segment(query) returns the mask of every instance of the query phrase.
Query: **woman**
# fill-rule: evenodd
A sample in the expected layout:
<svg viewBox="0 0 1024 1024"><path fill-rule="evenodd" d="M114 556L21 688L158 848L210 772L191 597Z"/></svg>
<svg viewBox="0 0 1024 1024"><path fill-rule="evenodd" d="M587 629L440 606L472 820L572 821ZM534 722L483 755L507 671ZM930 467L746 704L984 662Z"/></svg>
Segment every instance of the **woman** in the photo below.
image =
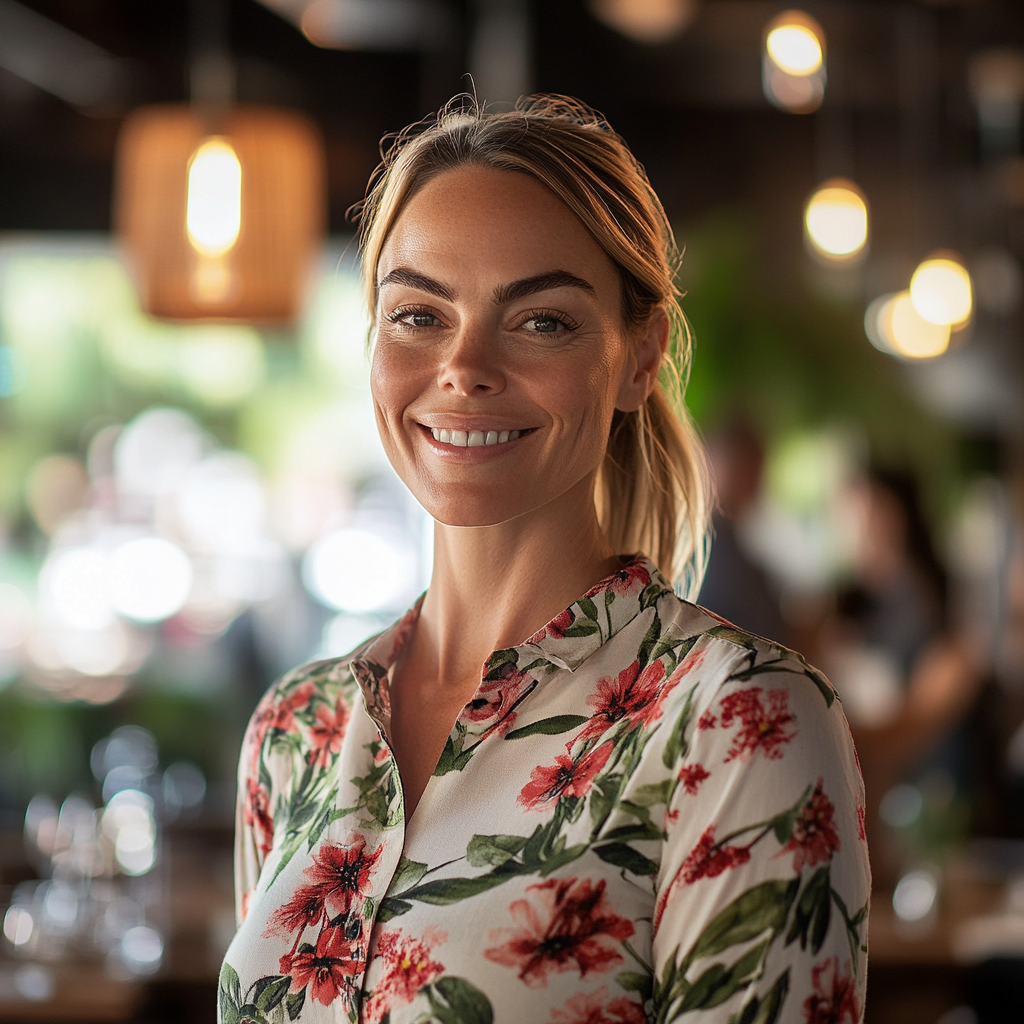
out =
<svg viewBox="0 0 1024 1024"><path fill-rule="evenodd" d="M372 386L380 434L395 469L437 523L432 584L403 620L347 657L300 668L272 687L253 718L242 755L237 864L240 925L221 976L221 1019L484 1022L857 1021L863 1001L868 873L858 826L863 801L849 733L830 685L793 653L740 632L675 595L670 579L691 591L697 585L704 521L703 470L692 428L671 407L689 344L673 284L674 248L662 208L622 140L590 110L567 98L535 97L508 114L455 105L396 139L371 185L361 222L362 261L373 318Z"/></svg>

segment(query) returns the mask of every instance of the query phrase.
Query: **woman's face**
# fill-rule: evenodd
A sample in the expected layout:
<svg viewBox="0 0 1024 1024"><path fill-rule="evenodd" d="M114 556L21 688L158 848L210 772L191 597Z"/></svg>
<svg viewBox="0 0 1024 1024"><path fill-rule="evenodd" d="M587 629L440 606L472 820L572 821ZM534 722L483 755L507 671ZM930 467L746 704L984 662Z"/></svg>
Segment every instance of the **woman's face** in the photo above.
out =
<svg viewBox="0 0 1024 1024"><path fill-rule="evenodd" d="M653 384L668 328L660 329L661 317L638 337L628 337L622 323L620 278L614 265L571 212L542 185L524 174L468 166L440 174L415 195L400 214L384 246L376 273L379 295L371 384L383 444L395 469L432 517L451 526L486 526L508 521L558 498L597 470L605 452L613 410L639 408Z"/></svg>

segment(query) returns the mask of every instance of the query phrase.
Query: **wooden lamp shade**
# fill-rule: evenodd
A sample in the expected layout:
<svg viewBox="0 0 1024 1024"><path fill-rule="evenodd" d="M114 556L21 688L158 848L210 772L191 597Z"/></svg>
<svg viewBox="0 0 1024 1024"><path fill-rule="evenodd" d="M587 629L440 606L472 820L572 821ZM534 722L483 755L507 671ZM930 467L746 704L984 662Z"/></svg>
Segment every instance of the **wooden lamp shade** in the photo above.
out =
<svg viewBox="0 0 1024 1024"><path fill-rule="evenodd" d="M117 145L116 228L137 280L144 310L152 316L174 320L212 320L257 323L287 323L300 311L311 266L325 229L325 180L323 144L315 125L301 115L279 109L241 106L210 112L190 105L145 106L128 116ZM241 169L240 194L235 190L237 234L225 251L203 251L185 225L190 197L190 164L199 147L209 140L225 143L220 148L229 154L233 150Z"/></svg>

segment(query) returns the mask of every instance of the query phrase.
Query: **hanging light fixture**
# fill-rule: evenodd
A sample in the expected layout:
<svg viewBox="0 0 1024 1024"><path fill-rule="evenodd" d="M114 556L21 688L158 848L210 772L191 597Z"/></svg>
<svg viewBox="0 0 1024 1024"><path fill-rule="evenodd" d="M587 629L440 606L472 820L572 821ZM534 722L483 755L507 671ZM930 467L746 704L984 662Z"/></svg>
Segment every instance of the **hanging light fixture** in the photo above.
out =
<svg viewBox="0 0 1024 1024"><path fill-rule="evenodd" d="M202 109L184 105L141 108L128 117L119 140L116 212L118 232L139 286L143 308L153 316L177 320L209 319L252 322L287 322L295 318L301 304L309 267L323 233L325 196L322 144L315 126L299 114L270 108L230 107L214 118Z"/></svg>
<svg viewBox="0 0 1024 1024"><path fill-rule="evenodd" d="M257 323L287 323L300 311L311 263L317 252L325 227L325 161L320 133L305 116L288 110L234 104L234 66L227 51L227 0L192 0L193 55L190 68L191 104L142 107L127 117L118 142L115 209L116 226L125 255L135 276L144 310L152 316L175 320L212 320Z"/></svg>

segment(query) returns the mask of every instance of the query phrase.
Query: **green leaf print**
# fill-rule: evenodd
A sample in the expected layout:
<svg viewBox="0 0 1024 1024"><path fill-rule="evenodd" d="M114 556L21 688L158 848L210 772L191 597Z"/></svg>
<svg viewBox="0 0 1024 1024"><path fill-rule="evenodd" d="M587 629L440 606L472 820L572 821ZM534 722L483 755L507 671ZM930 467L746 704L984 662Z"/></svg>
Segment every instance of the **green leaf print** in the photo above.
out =
<svg viewBox="0 0 1024 1024"><path fill-rule="evenodd" d="M239 1008L238 1015L238 1020L239 1024L270 1024L265 1016L255 1004L248 1003Z"/></svg>
<svg viewBox="0 0 1024 1024"><path fill-rule="evenodd" d="M856 914L851 918L845 902L837 891L832 887L831 895L843 918L845 926L855 973L859 961L858 950L866 952L866 947L860 942L860 926L867 916L868 904L864 904Z"/></svg>
<svg viewBox="0 0 1024 1024"><path fill-rule="evenodd" d="M799 937L802 950L806 948L810 936L812 953L817 954L821 948L827 932L831 914L830 869L828 864L817 870L804 888L796 904L791 924L786 936L787 946Z"/></svg>
<svg viewBox="0 0 1024 1024"><path fill-rule="evenodd" d="M779 879L761 883L746 891L724 908L706 927L686 957L684 963L689 964L700 958L715 955L732 946L755 939L767 931L778 932L783 926L797 891L799 879L788 881Z"/></svg>
<svg viewBox="0 0 1024 1024"><path fill-rule="evenodd" d="M640 993L645 1002L651 997L652 985L652 979L649 974L638 972L624 971L617 974L615 979L618 986L626 991L634 991Z"/></svg>
<svg viewBox="0 0 1024 1024"><path fill-rule="evenodd" d="M283 976L267 976L259 979L252 988L252 1000L260 1011L266 1014L280 1004L287 994L292 979L288 975Z"/></svg>
<svg viewBox="0 0 1024 1024"><path fill-rule="evenodd" d="M657 864L625 843L613 843L594 847L594 851L601 860L627 870L638 876L653 876L657 874L658 868Z"/></svg>
<svg viewBox="0 0 1024 1024"><path fill-rule="evenodd" d="M555 735L566 732L579 727L589 720L584 715L566 714L540 720L512 731L505 736L505 740L514 740L536 735Z"/></svg>
<svg viewBox="0 0 1024 1024"><path fill-rule="evenodd" d="M504 874L492 873L474 878L462 877L432 881L415 887L401 894L407 900L414 900L434 905L450 905L479 894L505 882L511 875L518 872L512 871Z"/></svg>
<svg viewBox="0 0 1024 1024"><path fill-rule="evenodd" d="M664 748L662 757L663 763L667 768L673 768L689 753L689 743L686 737L686 733L693 714L693 702L697 687L695 684L688 692L682 709L674 724L671 728L671 732Z"/></svg>
<svg viewBox="0 0 1024 1024"><path fill-rule="evenodd" d="M529 837L499 834L497 835L474 835L468 844L466 854L469 864L474 867L497 867L506 863L522 850Z"/></svg>
<svg viewBox="0 0 1024 1024"><path fill-rule="evenodd" d="M618 802L621 788L625 777L617 773L612 775L599 776L595 781L589 799L589 807L591 818L594 824L594 833L595 837Z"/></svg>
<svg viewBox="0 0 1024 1024"><path fill-rule="evenodd" d="M580 608L588 619L596 622L598 617L598 609L592 598L584 597L577 602Z"/></svg>
<svg viewBox="0 0 1024 1024"><path fill-rule="evenodd" d="M462 771L469 762L473 754L474 748L463 749L466 733L464 725L459 721L456 725L456 738L448 737L441 755L433 773L436 776L442 776L453 771Z"/></svg>
<svg viewBox="0 0 1024 1024"><path fill-rule="evenodd" d="M306 996L306 989L304 988L297 992L287 996L285 1002L286 1010L290 1021L294 1021L300 1014L304 1005Z"/></svg>
<svg viewBox="0 0 1024 1024"><path fill-rule="evenodd" d="M224 962L220 971L218 996L221 1024L237 1024L239 1017L241 998L240 980L236 972L228 963Z"/></svg>
<svg viewBox="0 0 1024 1024"><path fill-rule="evenodd" d="M405 900L393 897L386 897L382 902L376 919L377 923L384 923L396 917L398 917L412 910L413 904Z"/></svg>
<svg viewBox="0 0 1024 1024"><path fill-rule="evenodd" d="M657 642L662 635L662 626L656 611L653 620L641 642L637 656L638 664L641 669L645 668L651 659L651 654Z"/></svg>
<svg viewBox="0 0 1024 1024"><path fill-rule="evenodd" d="M775 1024L778 1020L789 989L789 967L779 977L762 999L755 997L737 1014L730 1018L729 1024Z"/></svg>
<svg viewBox="0 0 1024 1024"><path fill-rule="evenodd" d="M579 619L569 627L562 631L564 637L575 638L589 636L599 632L600 628L598 623L583 619Z"/></svg>
<svg viewBox="0 0 1024 1024"><path fill-rule="evenodd" d="M432 985L426 987L432 1013L432 1018L442 1024L492 1024L493 1012L490 1002L484 994L467 980L449 976L440 979Z"/></svg>
<svg viewBox="0 0 1024 1024"><path fill-rule="evenodd" d="M682 1013L698 1009L706 1009L721 1005L760 975L764 959L771 940L767 939L749 951L730 968L718 963L714 964L700 975L685 994L677 1012Z"/></svg>
<svg viewBox="0 0 1024 1024"><path fill-rule="evenodd" d="M403 856L400 860L397 868L389 886L388 892L399 894L416 884L425 875L428 868L427 864L409 859Z"/></svg>

